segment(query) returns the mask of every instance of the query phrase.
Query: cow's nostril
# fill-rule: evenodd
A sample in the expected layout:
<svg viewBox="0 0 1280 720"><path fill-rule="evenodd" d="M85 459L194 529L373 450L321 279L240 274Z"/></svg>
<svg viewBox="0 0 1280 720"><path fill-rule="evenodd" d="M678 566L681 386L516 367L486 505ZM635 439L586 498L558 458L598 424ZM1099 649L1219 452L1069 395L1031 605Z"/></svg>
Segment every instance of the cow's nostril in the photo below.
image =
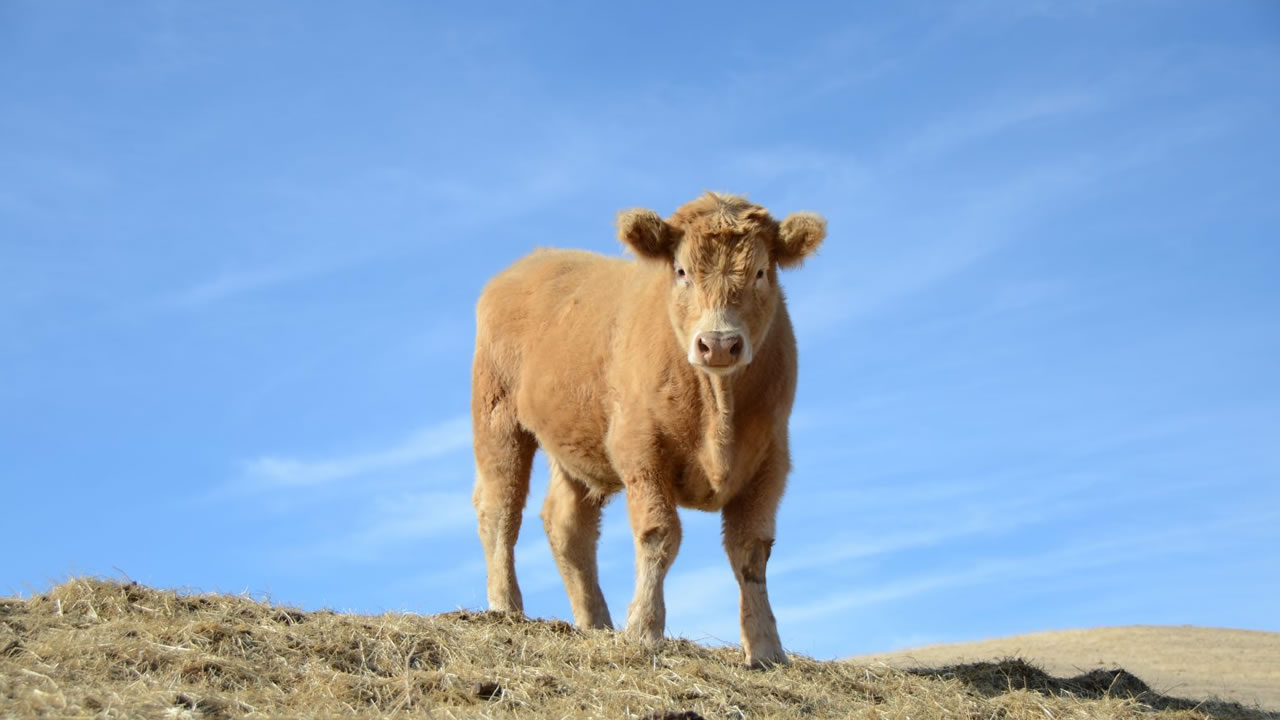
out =
<svg viewBox="0 0 1280 720"><path fill-rule="evenodd" d="M741 338L734 338L729 348L730 355L736 358L741 354L743 347L743 342Z"/></svg>
<svg viewBox="0 0 1280 720"><path fill-rule="evenodd" d="M698 338L697 343L699 352L705 354L710 353L711 350L709 346L704 342L702 338Z"/></svg>

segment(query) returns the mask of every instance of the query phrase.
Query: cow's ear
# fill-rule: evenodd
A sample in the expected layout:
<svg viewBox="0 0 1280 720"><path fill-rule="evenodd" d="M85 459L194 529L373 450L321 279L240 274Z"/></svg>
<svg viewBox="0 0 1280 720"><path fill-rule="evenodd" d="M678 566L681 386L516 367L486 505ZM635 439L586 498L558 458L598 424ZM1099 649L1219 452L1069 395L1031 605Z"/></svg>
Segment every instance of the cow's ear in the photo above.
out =
<svg viewBox="0 0 1280 720"><path fill-rule="evenodd" d="M826 220L820 215L809 212L798 212L787 216L780 225L776 255L777 263L783 267L791 267L799 264L816 250L826 236Z"/></svg>
<svg viewBox="0 0 1280 720"><path fill-rule="evenodd" d="M671 257L680 234L677 230L664 221L657 213L651 210L637 208L620 212L617 219L619 239L628 246L640 257L658 259Z"/></svg>

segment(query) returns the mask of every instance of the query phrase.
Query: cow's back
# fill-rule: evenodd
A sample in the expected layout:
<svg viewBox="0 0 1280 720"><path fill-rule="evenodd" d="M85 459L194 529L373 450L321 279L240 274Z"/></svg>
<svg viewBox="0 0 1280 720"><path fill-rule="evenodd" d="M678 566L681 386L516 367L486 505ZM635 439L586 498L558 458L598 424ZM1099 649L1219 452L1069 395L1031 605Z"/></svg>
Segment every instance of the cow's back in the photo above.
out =
<svg viewBox="0 0 1280 720"><path fill-rule="evenodd" d="M487 363L503 392L514 398L519 424L534 434L543 449L588 479L609 486L618 484L603 448L607 425L607 371L619 311L629 294L636 268L634 262L583 251L539 250L519 261L495 277L484 290L477 307L477 365Z"/></svg>

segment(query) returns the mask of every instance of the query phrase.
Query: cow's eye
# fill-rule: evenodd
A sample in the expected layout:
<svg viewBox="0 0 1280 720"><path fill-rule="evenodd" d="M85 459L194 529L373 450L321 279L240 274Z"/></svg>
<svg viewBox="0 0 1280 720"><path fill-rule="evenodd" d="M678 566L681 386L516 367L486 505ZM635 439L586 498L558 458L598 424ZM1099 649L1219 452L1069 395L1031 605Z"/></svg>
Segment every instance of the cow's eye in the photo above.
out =
<svg viewBox="0 0 1280 720"><path fill-rule="evenodd" d="M676 273L677 277L682 278L682 279L686 277L686 273L684 269L680 267L676 267Z"/></svg>
<svg viewBox="0 0 1280 720"><path fill-rule="evenodd" d="M761 269L757 271L756 275L756 279L759 280L764 278L764 271L765 270Z"/></svg>

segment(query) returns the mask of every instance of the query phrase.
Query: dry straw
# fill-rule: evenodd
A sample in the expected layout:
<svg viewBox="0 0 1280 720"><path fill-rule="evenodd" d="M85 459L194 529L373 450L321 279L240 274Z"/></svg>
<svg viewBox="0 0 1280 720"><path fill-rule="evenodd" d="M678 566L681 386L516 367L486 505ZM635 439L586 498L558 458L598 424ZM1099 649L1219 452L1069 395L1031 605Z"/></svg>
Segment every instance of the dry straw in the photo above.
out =
<svg viewBox="0 0 1280 720"><path fill-rule="evenodd" d="M628 644L610 631L581 631L561 621L534 621L491 613L457 612L434 616L395 614L368 616L299 611L239 596L182 593L111 581L75 579L28 599L0 598L0 717L190 718L336 716L383 717L809 718L848 717L903 718L1275 718L1262 712L1227 703L1195 704L1154 694L1134 676L1115 673L1060 681L1018 661L916 672L795 657L789 667L757 672L743 668L738 649L711 649L683 640L670 641L656 654Z"/></svg>

